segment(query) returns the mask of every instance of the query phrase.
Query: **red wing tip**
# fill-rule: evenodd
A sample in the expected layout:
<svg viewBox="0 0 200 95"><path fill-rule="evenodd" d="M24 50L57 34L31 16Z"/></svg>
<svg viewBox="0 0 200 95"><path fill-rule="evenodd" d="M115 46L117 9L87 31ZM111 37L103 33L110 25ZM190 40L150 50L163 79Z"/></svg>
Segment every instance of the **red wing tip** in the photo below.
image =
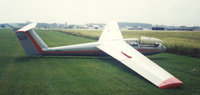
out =
<svg viewBox="0 0 200 95"><path fill-rule="evenodd" d="M179 87L184 83L182 82L176 78L175 77L171 77L173 78L170 78L162 82L159 86L160 89L173 89Z"/></svg>

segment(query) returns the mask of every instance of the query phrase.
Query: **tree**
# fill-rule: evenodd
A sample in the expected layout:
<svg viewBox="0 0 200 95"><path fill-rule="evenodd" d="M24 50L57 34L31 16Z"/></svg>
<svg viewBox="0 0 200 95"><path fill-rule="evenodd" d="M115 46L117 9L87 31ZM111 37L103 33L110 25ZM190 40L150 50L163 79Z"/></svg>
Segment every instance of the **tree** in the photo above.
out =
<svg viewBox="0 0 200 95"><path fill-rule="evenodd" d="M1 27L4 28L5 28L5 24L2 24Z"/></svg>
<svg viewBox="0 0 200 95"><path fill-rule="evenodd" d="M73 25L69 25L68 28L73 28L75 26Z"/></svg>

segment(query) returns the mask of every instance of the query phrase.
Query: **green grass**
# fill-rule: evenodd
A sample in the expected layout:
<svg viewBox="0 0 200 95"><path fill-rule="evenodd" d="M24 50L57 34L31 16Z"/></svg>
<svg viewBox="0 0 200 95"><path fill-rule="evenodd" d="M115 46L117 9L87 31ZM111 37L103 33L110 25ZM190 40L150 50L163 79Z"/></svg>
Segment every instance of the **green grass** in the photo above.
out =
<svg viewBox="0 0 200 95"><path fill-rule="evenodd" d="M200 32L193 32L169 31L122 31L122 34L124 38L139 38L139 40L141 36L151 37L156 38L163 40L164 43L167 48L166 52L171 53L183 55L194 57L199 57L200 59ZM68 34L80 37L83 37L98 40L102 32L102 30L55 30L58 31L63 32Z"/></svg>
<svg viewBox="0 0 200 95"><path fill-rule="evenodd" d="M0 53L0 95L19 94L85 94L126 94L168 94L200 94L200 59L183 56L179 55L164 53L151 56L147 57L175 76L179 79L185 83L179 88L167 90L163 90L158 88L148 81L113 58L109 57L102 57L72 56L56 56L48 57L30 56L26 55L16 36L11 29L0 29ZM53 31L36 30L41 37L47 44L49 46L58 46L81 43L92 42L97 41L81 37L76 37L62 33Z"/></svg>

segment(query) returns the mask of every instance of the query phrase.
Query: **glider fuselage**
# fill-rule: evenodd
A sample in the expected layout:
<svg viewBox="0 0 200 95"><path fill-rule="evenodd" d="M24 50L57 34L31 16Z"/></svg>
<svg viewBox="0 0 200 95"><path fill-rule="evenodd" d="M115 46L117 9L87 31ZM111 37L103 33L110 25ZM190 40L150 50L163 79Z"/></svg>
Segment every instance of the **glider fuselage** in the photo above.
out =
<svg viewBox="0 0 200 95"><path fill-rule="evenodd" d="M100 42L99 41L97 42L88 43L72 45L63 46L53 47L48 47L45 43L33 29L30 30L26 32L23 32L17 31L16 34L25 51L27 55L33 55L52 56L59 56L57 55L64 56L103 56L107 55L106 53L102 51L98 48L96 47L104 43L104 41ZM166 48L163 44L163 43L160 39L145 37L141 37L141 41L139 42L140 41L136 38L134 38L124 39L124 43L125 42L138 51L144 55L151 55L161 53L165 51L166 49ZM148 41L152 42L150 46ZM157 42L158 42L158 44L154 44ZM109 40L112 41L114 40ZM153 41L153 45L152 43ZM144 43L146 44L143 44Z"/></svg>
<svg viewBox="0 0 200 95"><path fill-rule="evenodd" d="M73 45L65 46L54 47L50 47L45 49L44 48L42 53L41 51L38 55L53 55L70 56L103 56L108 55L99 49L97 48L95 48L103 43L101 42L92 42L94 43L89 43ZM140 52L141 53L145 55L150 55L160 53L165 51L166 50L165 46L159 47L141 46L131 46Z"/></svg>
<svg viewBox="0 0 200 95"><path fill-rule="evenodd" d="M57 55L64 56L103 56L107 55L106 53L100 50L100 49L96 47L100 45L105 42L96 42L80 44L63 46L53 47L48 47L34 30L29 30L31 31L23 32L19 32L21 31L16 32L16 34L24 49L27 55L33 55L52 56L59 56ZM140 45L137 38L124 39L124 41L137 50L141 53L145 55L150 55L160 53L165 51L166 49L166 47L162 44L160 44L164 42L160 41L159 41L160 43L156 45L142 45L142 41L147 39L147 37L141 37L141 40ZM155 40L152 41L154 42L158 42L157 39ZM152 40L153 39L148 39L148 40ZM156 38L152 38L154 39Z"/></svg>

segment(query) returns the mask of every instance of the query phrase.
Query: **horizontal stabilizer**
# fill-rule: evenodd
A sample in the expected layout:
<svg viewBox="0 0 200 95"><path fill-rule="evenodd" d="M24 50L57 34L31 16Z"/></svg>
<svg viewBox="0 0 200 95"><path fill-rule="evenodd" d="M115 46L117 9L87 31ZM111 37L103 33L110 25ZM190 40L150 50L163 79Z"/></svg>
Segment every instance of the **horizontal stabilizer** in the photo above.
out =
<svg viewBox="0 0 200 95"><path fill-rule="evenodd" d="M24 32L28 31L33 28L36 27L37 23L32 23L28 25L23 27L20 29L15 32Z"/></svg>

